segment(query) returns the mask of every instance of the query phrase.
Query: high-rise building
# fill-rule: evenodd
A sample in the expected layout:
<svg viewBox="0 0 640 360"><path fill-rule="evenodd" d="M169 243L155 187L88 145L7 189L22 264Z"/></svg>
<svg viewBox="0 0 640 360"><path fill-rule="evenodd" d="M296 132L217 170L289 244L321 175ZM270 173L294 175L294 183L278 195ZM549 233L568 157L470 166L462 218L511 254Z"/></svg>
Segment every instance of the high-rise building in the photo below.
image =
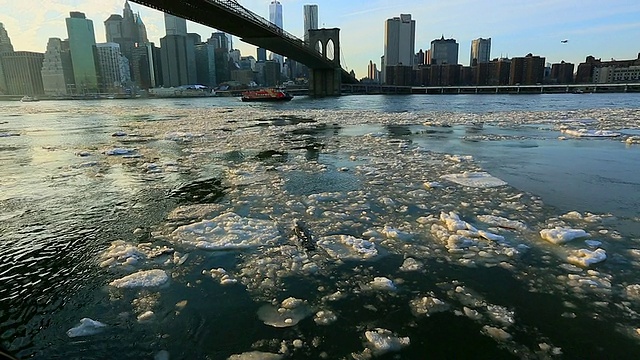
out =
<svg viewBox="0 0 640 360"><path fill-rule="evenodd" d="M13 52L14 50L7 32L2 23L0 23L0 53L9 52Z"/></svg>
<svg viewBox="0 0 640 360"><path fill-rule="evenodd" d="M120 45L116 43L96 43L98 63L100 74L100 90L103 92L115 92L123 85L123 78L121 70L120 49Z"/></svg>
<svg viewBox="0 0 640 360"><path fill-rule="evenodd" d="M545 62L545 57L534 56L530 53L524 57L515 57L511 59L511 64L509 85L534 85L540 83L544 80Z"/></svg>
<svg viewBox="0 0 640 360"><path fill-rule="evenodd" d="M484 38L473 39L471 44L470 61L469 65L474 67L474 59L476 64L481 63L486 63L490 61L491 43L491 38L483 39Z"/></svg>
<svg viewBox="0 0 640 360"><path fill-rule="evenodd" d="M164 16L166 35L176 35L187 36L187 29L186 20L166 13L165 12Z"/></svg>
<svg viewBox="0 0 640 360"><path fill-rule="evenodd" d="M154 44L148 42L144 43L136 43L132 53L132 58L130 63L131 69L131 76L140 88L145 89L153 88L158 85L156 76L154 49Z"/></svg>
<svg viewBox="0 0 640 360"><path fill-rule="evenodd" d="M44 58L44 54L40 53L23 51L15 52L4 52L1 60L7 87L6 93L13 95L44 95L44 90L41 72Z"/></svg>
<svg viewBox="0 0 640 360"><path fill-rule="evenodd" d="M112 14L108 19L104 21L106 37L107 42L111 42L111 43L119 41L123 38L122 25L123 17L118 14Z"/></svg>
<svg viewBox="0 0 640 360"><path fill-rule="evenodd" d="M211 37L207 40L207 43L214 46L216 48L222 49L226 49L227 51L231 50L231 45L229 39L229 38L226 33L222 32L215 32L217 33L212 33Z"/></svg>
<svg viewBox="0 0 640 360"><path fill-rule="evenodd" d="M445 64L452 65L458 65L458 57L459 45L455 39L445 39L443 35L441 39L437 39L432 41L430 50L431 62L432 65L441 65Z"/></svg>
<svg viewBox="0 0 640 360"><path fill-rule="evenodd" d="M385 27L384 52L384 62L382 65L383 79L386 79L386 67L399 65L410 66L414 66L415 48L415 31L416 21L412 20L410 14L401 14L400 17L396 17L386 20Z"/></svg>
<svg viewBox="0 0 640 360"><path fill-rule="evenodd" d="M281 3L277 0L272 0L269 6L269 21L274 24L278 27L282 29L283 27L283 12ZM277 61L280 65L281 72L282 71L282 67L284 63L284 58L282 55L271 53L271 60Z"/></svg>
<svg viewBox="0 0 640 360"><path fill-rule="evenodd" d="M66 18L66 24L68 35L74 75L75 93L98 92L98 76L96 56L95 57L96 47L94 29L92 21L86 18L84 13L80 12L71 12L69 18Z"/></svg>
<svg viewBox="0 0 640 360"><path fill-rule="evenodd" d="M420 49L418 53L416 53L415 62L414 64L419 66L425 64L425 51L424 53L423 49Z"/></svg>
<svg viewBox="0 0 640 360"><path fill-rule="evenodd" d="M69 45L69 41L63 41L58 38L49 38L41 72L43 82L43 86L45 95L65 95L70 93L70 88L73 87L74 81L73 70Z"/></svg>
<svg viewBox="0 0 640 360"><path fill-rule="evenodd" d="M161 45L163 82L165 87L169 87L185 85L191 85L197 83L197 72L195 56L195 41L200 40L191 35L187 35L186 20L171 15L165 14L165 24L167 35L160 39Z"/></svg>
<svg viewBox="0 0 640 360"><path fill-rule="evenodd" d="M5 79L4 72L2 66L2 61L1 61L3 53L12 53L14 50L7 32L2 23L0 23L0 94L7 92L7 85Z"/></svg>
<svg viewBox="0 0 640 360"><path fill-rule="evenodd" d="M318 5L304 5L303 9L304 21L304 41L307 42L309 41L309 30L318 29Z"/></svg>
<svg viewBox="0 0 640 360"><path fill-rule="evenodd" d="M216 79L215 56L215 46L208 43L200 43L195 46L195 51L197 74L197 83L206 86L213 87L217 85Z"/></svg>
<svg viewBox="0 0 640 360"><path fill-rule="evenodd" d="M267 54L266 49L262 48L257 48L257 61L260 62L265 62L267 59Z"/></svg>
<svg viewBox="0 0 640 360"><path fill-rule="evenodd" d="M567 63L563 61L561 63L553 64L551 70L551 79L559 84L569 84L573 83L574 79L574 71L575 65L572 63Z"/></svg>
<svg viewBox="0 0 640 360"><path fill-rule="evenodd" d="M379 80L379 74L377 69L377 65L371 61L370 62L368 66L368 79L373 80L371 81L378 82Z"/></svg>

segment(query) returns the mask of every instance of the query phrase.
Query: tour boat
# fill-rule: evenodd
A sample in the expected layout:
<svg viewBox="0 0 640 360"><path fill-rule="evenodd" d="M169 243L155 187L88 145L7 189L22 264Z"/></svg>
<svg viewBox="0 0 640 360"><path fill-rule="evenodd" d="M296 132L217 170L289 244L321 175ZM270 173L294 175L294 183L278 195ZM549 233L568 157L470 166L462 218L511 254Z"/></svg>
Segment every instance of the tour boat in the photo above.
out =
<svg viewBox="0 0 640 360"><path fill-rule="evenodd" d="M289 101L294 97L283 90L271 88L268 89L252 90L243 92L241 99L243 102L274 101Z"/></svg>

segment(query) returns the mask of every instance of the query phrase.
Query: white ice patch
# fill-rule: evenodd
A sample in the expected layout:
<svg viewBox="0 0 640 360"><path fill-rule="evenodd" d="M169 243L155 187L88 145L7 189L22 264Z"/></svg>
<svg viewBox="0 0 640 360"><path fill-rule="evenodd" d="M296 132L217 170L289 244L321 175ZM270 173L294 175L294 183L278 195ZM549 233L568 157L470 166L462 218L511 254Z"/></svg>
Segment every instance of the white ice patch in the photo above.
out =
<svg viewBox="0 0 640 360"><path fill-rule="evenodd" d="M165 246L154 246L150 243L133 244L125 242L121 240L118 240L111 243L110 247L101 254L99 266L103 268L121 266L126 267L130 267L138 265L140 261L157 257L161 255L174 253L174 250Z"/></svg>
<svg viewBox="0 0 640 360"><path fill-rule="evenodd" d="M435 313L442 312L449 310L449 305L443 301L437 298L431 294L431 296L427 296L415 299L410 301L410 305L412 312L416 315L422 315L429 316Z"/></svg>
<svg viewBox="0 0 640 360"><path fill-rule="evenodd" d="M420 262L412 258L406 258L403 263L399 269L401 271L409 272L414 271L418 271L422 269L424 265Z"/></svg>
<svg viewBox="0 0 640 360"><path fill-rule="evenodd" d="M394 291L397 289L393 281L392 280L385 277L375 277L374 280L369 283L370 288L374 290L390 291Z"/></svg>
<svg viewBox="0 0 640 360"><path fill-rule="evenodd" d="M281 360L283 357L283 355L271 353L256 351L251 351L253 352L248 352L240 354L235 354L230 356L227 360Z"/></svg>
<svg viewBox="0 0 640 360"><path fill-rule="evenodd" d="M452 174L442 175L441 178L458 184L464 186L476 188L489 188L503 186L508 184L502 180L491 175L485 172L465 172L458 174Z"/></svg>
<svg viewBox="0 0 640 360"><path fill-rule="evenodd" d="M607 258L606 251L603 249L598 249L593 251L586 249L581 249L577 250L570 251L567 261L572 264L584 267L588 267L595 264L605 261Z"/></svg>
<svg viewBox="0 0 640 360"><path fill-rule="evenodd" d="M272 245L276 243L280 235L273 221L262 220L242 217L232 212L228 212L220 215L213 219L209 220L205 220L188 225L181 226L174 230L171 236L184 244L207 250L217 250L236 249L256 247L266 245Z"/></svg>
<svg viewBox="0 0 640 360"><path fill-rule="evenodd" d="M502 329L486 325L482 327L482 332L487 335L498 341L507 341L511 339L512 338L511 334L510 334Z"/></svg>
<svg viewBox="0 0 640 360"><path fill-rule="evenodd" d="M225 269L221 268L216 268L218 269L211 269L210 271L204 270L203 271L203 275L208 275L215 279L219 281L221 285L228 285L237 283L237 279L234 278L229 275Z"/></svg>
<svg viewBox="0 0 640 360"><path fill-rule="evenodd" d="M568 135L576 137L618 137L622 134L616 132L605 130L600 130L578 129L562 129L562 132Z"/></svg>
<svg viewBox="0 0 640 360"><path fill-rule="evenodd" d="M506 229L522 231L526 231L528 228L525 224L519 221L509 219L501 217L490 215L477 215L478 220L487 224L500 227Z"/></svg>
<svg viewBox="0 0 640 360"><path fill-rule="evenodd" d="M348 235L335 235L322 238L316 244L321 247L333 258L340 259L365 260L370 259L378 255L375 243L370 241Z"/></svg>
<svg viewBox="0 0 640 360"><path fill-rule="evenodd" d="M167 140L179 142L189 142L193 140L195 138L203 137L205 135L201 134L195 134L187 132L170 132L165 135L165 140Z"/></svg>
<svg viewBox="0 0 640 360"><path fill-rule="evenodd" d="M134 154L136 151L135 149L117 148L113 148L115 149L107 150L103 153L110 156L115 156L130 155Z"/></svg>
<svg viewBox="0 0 640 360"><path fill-rule="evenodd" d="M96 334L102 331L107 325L98 321L87 318L82 318L77 326L70 329L65 333L71 338L76 337L88 336Z"/></svg>
<svg viewBox="0 0 640 360"><path fill-rule="evenodd" d="M296 325L303 319L310 315L311 311L304 301L302 300L290 297L291 298L286 299L278 306L274 306L270 304L266 304L259 308L257 314L260 320L261 320L267 325L278 328L291 327Z"/></svg>
<svg viewBox="0 0 640 360"><path fill-rule="evenodd" d="M314 322L319 325L329 325L333 323L337 320L337 316L332 311L328 310L323 310L316 312L316 313L314 317Z"/></svg>
<svg viewBox="0 0 640 360"><path fill-rule="evenodd" d="M372 331L365 331L365 337L367 341L367 345L373 350L375 354L380 355L388 352L399 351L410 344L410 337L398 337L390 331L386 329L379 328Z"/></svg>
<svg viewBox="0 0 640 360"><path fill-rule="evenodd" d="M563 244L568 242L577 238L587 237L591 236L587 232L581 229L563 228L557 227L553 229L544 229L540 231L540 235L543 239L548 241L554 244Z"/></svg>
<svg viewBox="0 0 640 360"><path fill-rule="evenodd" d="M167 274L164 270L158 269L154 269L152 270L143 270L116 280L112 281L109 285L114 287L121 288L156 287L165 284L169 278Z"/></svg>

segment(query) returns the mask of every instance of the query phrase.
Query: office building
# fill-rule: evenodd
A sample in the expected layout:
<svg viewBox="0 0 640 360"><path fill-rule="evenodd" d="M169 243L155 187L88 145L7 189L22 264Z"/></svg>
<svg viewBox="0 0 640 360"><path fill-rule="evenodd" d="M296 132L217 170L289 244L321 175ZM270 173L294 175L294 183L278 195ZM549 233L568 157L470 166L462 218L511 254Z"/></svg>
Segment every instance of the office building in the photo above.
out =
<svg viewBox="0 0 640 360"><path fill-rule="evenodd" d="M377 65L371 61L370 62L368 66L368 79L372 80L374 82L379 82L379 72L377 68Z"/></svg>
<svg viewBox="0 0 640 360"><path fill-rule="evenodd" d="M508 85L509 83L511 60L504 58L499 58L486 63L479 63L476 67L473 84L480 86L487 86Z"/></svg>
<svg viewBox="0 0 640 360"><path fill-rule="evenodd" d="M574 82L574 69L575 67L573 63L560 62L562 63L552 64L550 77L552 82L560 84L570 84Z"/></svg>
<svg viewBox="0 0 640 360"><path fill-rule="evenodd" d="M217 33L212 33L211 37L207 40L207 43L214 46L217 49L226 49L227 51L231 50L231 44L229 36L226 33L222 32L215 32Z"/></svg>
<svg viewBox="0 0 640 360"><path fill-rule="evenodd" d="M174 35L187 36L187 29L186 20L166 13L165 12L164 17L166 35Z"/></svg>
<svg viewBox="0 0 640 360"><path fill-rule="evenodd" d="M116 92L123 86L123 80L120 56L120 45L116 43L96 43L98 66L100 74L100 88L101 92L107 92L111 93Z"/></svg>
<svg viewBox="0 0 640 360"><path fill-rule="evenodd" d="M1 58L3 53L10 53L14 51L14 50L7 32L2 23L0 23L0 94L6 93L7 89L4 73L2 66Z"/></svg>
<svg viewBox="0 0 640 360"><path fill-rule="evenodd" d="M509 85L533 85L542 83L544 79L545 63L545 57L534 56L530 53L524 57L515 57L511 59L511 64Z"/></svg>
<svg viewBox="0 0 640 360"><path fill-rule="evenodd" d="M58 38L50 38L47 45L47 49L44 55L43 64L41 73L45 95L49 95L56 96L69 94L74 84L74 80L70 49L68 41L63 41Z"/></svg>
<svg viewBox="0 0 640 360"><path fill-rule="evenodd" d="M260 62L265 62L267 59L267 53L266 49L262 48L257 48L257 61Z"/></svg>
<svg viewBox="0 0 640 360"><path fill-rule="evenodd" d="M426 64L425 63L425 51L424 53L423 49L420 49L418 53L416 53L414 63L414 65L418 65L418 66Z"/></svg>
<svg viewBox="0 0 640 360"><path fill-rule="evenodd" d="M19 51L15 52L7 52L3 53L1 60L7 88L6 93L12 95L27 95L31 96L44 94L43 84L41 71L43 66L44 54L40 53L24 51Z"/></svg>
<svg viewBox="0 0 640 360"><path fill-rule="evenodd" d="M93 22L85 17L85 14L81 12L71 12L69 18L66 18L66 24L74 74L75 92L77 93L98 92L98 78L97 63L95 54L96 50L96 46Z"/></svg>
<svg viewBox="0 0 640 360"><path fill-rule="evenodd" d="M195 56L195 41L199 41L199 36L191 35L187 33L186 20L165 13L165 20L166 36L160 39L161 57L163 84L166 87L175 87L185 85L194 85L197 81L197 70Z"/></svg>
<svg viewBox="0 0 640 360"><path fill-rule="evenodd" d="M309 30L318 29L318 5L304 5L303 9L304 23L304 41L307 42L309 41Z"/></svg>
<svg viewBox="0 0 640 360"><path fill-rule="evenodd" d="M269 21L274 24L281 29L283 29L283 24L282 7L281 3L277 0L272 0L269 6ZM278 61L280 68L281 72L284 64L284 58L282 55L271 53L271 60Z"/></svg>
<svg viewBox="0 0 640 360"><path fill-rule="evenodd" d="M640 54L639 52L637 59L627 60L619 60L603 61L592 56L588 56L584 62L579 64L576 76L575 83L589 83L594 81L594 73L596 68L605 67L619 67L623 68L635 66L640 66ZM601 77L599 74L598 81Z"/></svg>
<svg viewBox="0 0 640 360"><path fill-rule="evenodd" d="M157 71L156 64L156 55L155 57L156 48L153 43L146 42L144 43L136 43L132 52L132 59L130 60L131 72L131 77L141 89L147 89L156 87L159 83L156 75Z"/></svg>
<svg viewBox="0 0 640 360"><path fill-rule="evenodd" d="M470 59L469 65L473 66L480 63L486 63L490 61L491 43L491 38L483 39L484 38L473 39L471 44Z"/></svg>
<svg viewBox="0 0 640 360"><path fill-rule="evenodd" d="M430 65L442 65L446 64L451 65L458 65L458 59L459 45L455 39L445 39L443 35L440 39L436 39L431 42L430 56L431 58Z"/></svg>
<svg viewBox="0 0 640 360"><path fill-rule="evenodd" d="M195 52L197 76L197 83L205 86L214 87L217 85L216 77L215 58L215 46L208 43L200 43L195 46Z"/></svg>
<svg viewBox="0 0 640 360"><path fill-rule="evenodd" d="M400 17L396 17L386 20L385 25L384 52L384 62L382 65L383 77L386 81L386 68L392 66L400 65L409 66L413 66L415 57L415 31L416 21L412 20L410 14L401 14Z"/></svg>

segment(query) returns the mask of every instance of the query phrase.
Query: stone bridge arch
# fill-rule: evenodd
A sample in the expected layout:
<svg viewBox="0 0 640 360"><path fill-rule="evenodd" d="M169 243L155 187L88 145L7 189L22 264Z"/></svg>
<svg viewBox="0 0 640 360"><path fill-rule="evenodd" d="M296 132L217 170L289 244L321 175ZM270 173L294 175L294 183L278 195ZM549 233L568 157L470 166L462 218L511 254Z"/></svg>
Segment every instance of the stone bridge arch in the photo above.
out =
<svg viewBox="0 0 640 360"><path fill-rule="evenodd" d="M339 28L333 28L329 29L319 29L309 30L309 37L308 44L312 47L325 59L331 63L331 68L310 68L309 89L311 96L339 96L341 92L341 76L340 53L341 55L340 46Z"/></svg>

